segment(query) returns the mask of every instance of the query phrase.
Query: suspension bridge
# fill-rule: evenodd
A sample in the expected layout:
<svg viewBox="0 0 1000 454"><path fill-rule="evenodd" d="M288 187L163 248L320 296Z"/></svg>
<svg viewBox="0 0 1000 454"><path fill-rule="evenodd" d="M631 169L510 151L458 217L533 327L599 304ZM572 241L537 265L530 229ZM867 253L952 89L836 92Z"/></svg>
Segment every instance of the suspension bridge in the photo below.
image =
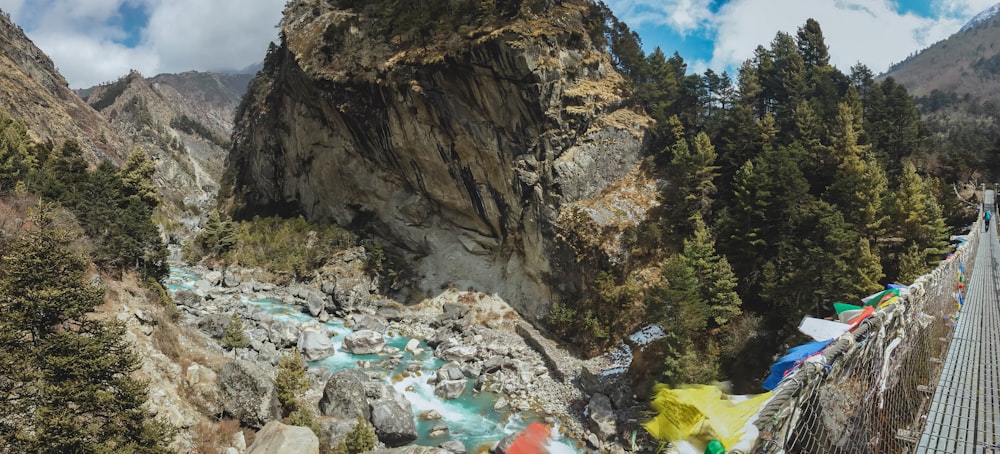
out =
<svg viewBox="0 0 1000 454"><path fill-rule="evenodd" d="M980 213L979 219L958 249L931 272L901 291L898 298L825 347L820 354L810 357L793 373L786 376L757 414L754 424L758 431L753 453L1000 453L1000 269L1000 249L995 222L985 227ZM983 208L995 212L995 190L984 191Z"/></svg>

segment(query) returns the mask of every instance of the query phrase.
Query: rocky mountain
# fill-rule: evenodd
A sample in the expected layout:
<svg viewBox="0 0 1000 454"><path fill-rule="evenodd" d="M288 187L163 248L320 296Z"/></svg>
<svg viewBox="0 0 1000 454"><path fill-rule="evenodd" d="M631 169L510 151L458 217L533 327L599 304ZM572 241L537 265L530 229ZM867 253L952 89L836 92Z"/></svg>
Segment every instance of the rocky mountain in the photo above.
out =
<svg viewBox="0 0 1000 454"><path fill-rule="evenodd" d="M189 226L196 224L206 210L213 207L224 160L228 150L234 112L252 76L247 74L222 74L191 71L179 74L162 74L147 79L135 71L114 82L82 90L87 103L102 114L116 132L147 151L157 164L157 182L165 199L169 217Z"/></svg>
<svg viewBox="0 0 1000 454"><path fill-rule="evenodd" d="M1000 18L990 12L992 8L978 15L957 33L933 45L904 61L893 66L883 77L891 77L906 88L913 96L925 96L936 90L948 93L954 92L960 96L967 94L984 99L995 100L1000 99L997 88L1000 84L1000 46L995 45L1000 39Z"/></svg>
<svg viewBox="0 0 1000 454"><path fill-rule="evenodd" d="M227 168L228 205L240 217L264 212L299 213L314 221L333 221L381 238L413 268L418 297L436 293L448 285L497 293L530 319L543 318L551 302L580 291L578 267L617 259L607 244L584 260L579 238L602 233L611 236L642 220L655 199L656 187L637 170L646 128L651 119L627 106L623 80L613 67L604 46L597 7L586 0L466 2L412 5L403 15L397 2L298 1L288 3L281 26L282 43L272 46L237 115L233 150Z"/></svg>
<svg viewBox="0 0 1000 454"><path fill-rule="evenodd" d="M991 19L999 13L1000 13L1000 2L987 9L979 13L969 20L959 31L959 33L969 30Z"/></svg>
<svg viewBox="0 0 1000 454"><path fill-rule="evenodd" d="M35 46L20 27L12 22L8 14L4 13L0 15L0 72L0 107L14 117L24 121L35 138L42 141L50 140L59 141L72 137L80 141L92 160L101 159L120 161L129 150L128 143L112 131L106 121L83 101L69 88L66 80L60 75L51 59Z"/></svg>

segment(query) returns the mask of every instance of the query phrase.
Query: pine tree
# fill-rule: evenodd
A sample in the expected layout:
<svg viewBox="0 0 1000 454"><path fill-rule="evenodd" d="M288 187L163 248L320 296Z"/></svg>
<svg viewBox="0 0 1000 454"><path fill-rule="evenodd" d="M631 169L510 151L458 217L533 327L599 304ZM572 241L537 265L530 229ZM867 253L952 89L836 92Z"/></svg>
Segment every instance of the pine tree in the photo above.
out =
<svg viewBox="0 0 1000 454"><path fill-rule="evenodd" d="M103 303L103 290L84 283L85 261L68 247L74 238L53 226L48 210L44 208L35 220L35 229L0 244L0 364L0 445L12 452L62 453L67 452L124 452L165 453L173 432L168 426L150 420L142 406L146 398L145 384L132 378L132 373L139 368L139 359L125 339L124 325L89 318L85 315Z"/></svg>
<svg viewBox="0 0 1000 454"><path fill-rule="evenodd" d="M31 142L27 129L23 122L11 118L0 111L0 189L9 190L13 188L17 181L22 181L28 177L29 172L37 166L33 156L29 152L29 146Z"/></svg>
<svg viewBox="0 0 1000 454"><path fill-rule="evenodd" d="M691 238L684 241L684 247L683 258L693 271L698 287L698 295L700 300L708 306L708 315L714 326L722 326L740 314L741 299L736 292L737 281L727 259L718 255L715 247L715 243L707 226L698 217L695 221L695 229Z"/></svg>
<svg viewBox="0 0 1000 454"><path fill-rule="evenodd" d="M308 389L311 383L307 374L305 362L300 352L296 349L289 354L284 354L280 357L276 372L275 387L282 409L283 417L304 407L299 400Z"/></svg>
<svg viewBox="0 0 1000 454"><path fill-rule="evenodd" d="M240 348L244 348L249 344L249 340L243 332L244 327L239 315L234 311L230 317L230 321L225 330L221 342L224 347L234 350Z"/></svg>
<svg viewBox="0 0 1000 454"><path fill-rule="evenodd" d="M148 206L152 209L159 205L160 201L157 188L153 180L156 170L155 164L142 149L137 148L129 154L121 168L120 172L124 194L126 196L137 196Z"/></svg>
<svg viewBox="0 0 1000 454"><path fill-rule="evenodd" d="M947 232L941 208L934 196L934 191L929 182L920 176L912 162L906 162L903 166L899 184L893 198L892 224L897 227L896 233L903 241L896 254L912 255L914 246L922 258L917 262L922 264L921 273L927 271L943 257L947 244ZM900 273L904 272L902 260L900 258ZM914 271L908 271L907 277L911 276ZM908 258L911 262L915 259Z"/></svg>

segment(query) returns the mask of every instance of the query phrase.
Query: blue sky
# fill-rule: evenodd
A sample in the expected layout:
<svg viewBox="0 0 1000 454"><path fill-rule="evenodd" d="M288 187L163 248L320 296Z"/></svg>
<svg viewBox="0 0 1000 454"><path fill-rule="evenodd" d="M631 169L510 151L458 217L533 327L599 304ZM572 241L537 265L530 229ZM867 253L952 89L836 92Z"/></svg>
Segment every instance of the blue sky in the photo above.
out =
<svg viewBox="0 0 1000 454"><path fill-rule="evenodd" d="M147 75L190 70L233 70L261 61L268 43L278 37L276 28L285 0L0 0L0 5L54 61L73 88L81 88L116 79L133 68ZM701 72L708 68L733 72L758 44L768 44L778 31L793 32L811 16L820 22L832 54L831 62L844 70L861 61L877 73L885 70L893 63L956 32L972 16L1000 0L604 0L615 13L639 33L648 52L659 45L668 55L676 51L689 63L689 70Z"/></svg>
<svg viewBox="0 0 1000 454"><path fill-rule="evenodd" d="M779 30L792 33L810 17L819 21L831 51L831 62L845 71L856 62L866 63L874 72L882 72L892 64L954 33L973 15L993 5L996 0L668 0L605 0L609 7L634 30L638 32L647 52L659 46L669 55L676 51L689 63L689 70L702 71L708 68L732 71L751 55L757 44L767 45Z"/></svg>

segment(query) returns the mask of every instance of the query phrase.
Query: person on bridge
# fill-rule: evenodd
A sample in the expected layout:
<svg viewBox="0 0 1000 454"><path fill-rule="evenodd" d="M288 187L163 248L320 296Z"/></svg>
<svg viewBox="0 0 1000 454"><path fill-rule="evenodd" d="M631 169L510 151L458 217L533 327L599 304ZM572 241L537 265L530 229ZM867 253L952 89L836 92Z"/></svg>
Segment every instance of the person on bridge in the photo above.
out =
<svg viewBox="0 0 1000 454"><path fill-rule="evenodd" d="M989 210L985 210L983 220L984 218L985 227L984 231L988 231L991 218L991 213Z"/></svg>

